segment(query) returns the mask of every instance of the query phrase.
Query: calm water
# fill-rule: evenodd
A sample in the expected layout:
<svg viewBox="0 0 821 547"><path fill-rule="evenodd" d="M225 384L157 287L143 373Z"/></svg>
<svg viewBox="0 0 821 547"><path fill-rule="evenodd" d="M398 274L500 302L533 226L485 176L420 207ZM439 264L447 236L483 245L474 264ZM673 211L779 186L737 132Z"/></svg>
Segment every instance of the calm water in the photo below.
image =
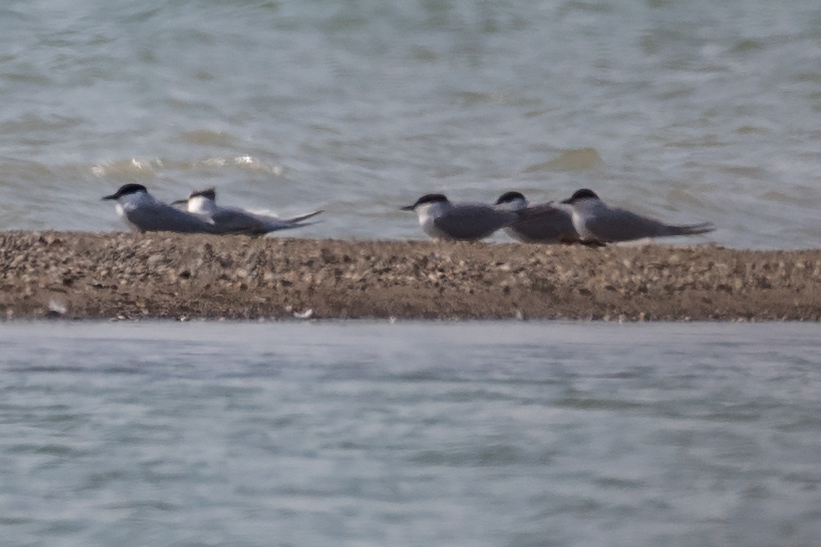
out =
<svg viewBox="0 0 821 547"><path fill-rule="evenodd" d="M817 212L821 206L821 6L817 0L629 1L445 0L147 0L124 2L101 0L9 0L0 9L0 229L123 230L111 206L98 200L125 182L140 182L167 201L185 196L192 189L216 184L223 202L295 213L321 206L327 210L323 223L300 232L305 237L374 238L422 238L413 216L396 210L427 191L444 191L455 199L494 200L502 191L519 188L535 200L560 199L581 186L593 187L607 200L673 221L714 221L720 228L710 239L728 246L762 248L818 247L821 231Z"/></svg>
<svg viewBox="0 0 821 547"><path fill-rule="evenodd" d="M0 531L4 546L384 545L563 546L815 546L821 534L821 343L817 325L477 323L356 323L333 324L13 323L0 325Z"/></svg>

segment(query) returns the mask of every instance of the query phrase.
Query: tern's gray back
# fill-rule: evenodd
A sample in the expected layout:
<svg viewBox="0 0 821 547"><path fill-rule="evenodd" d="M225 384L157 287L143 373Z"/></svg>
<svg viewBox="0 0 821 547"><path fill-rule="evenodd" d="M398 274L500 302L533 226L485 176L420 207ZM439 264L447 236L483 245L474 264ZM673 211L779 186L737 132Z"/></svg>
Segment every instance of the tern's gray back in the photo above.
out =
<svg viewBox="0 0 821 547"><path fill-rule="evenodd" d="M519 212L519 219L507 228L508 233L513 237L522 241L529 242L556 243L573 243L581 240L573 225L571 213L546 203L529 207Z"/></svg>
<svg viewBox="0 0 821 547"><path fill-rule="evenodd" d="M216 228L223 233L235 233L240 232L255 235L259 235L279 230L295 228L306 225L298 222L314 216L320 212L314 212L291 219L279 219L271 216L251 213L243 209L232 207L224 208L220 207L212 216Z"/></svg>
<svg viewBox="0 0 821 547"><path fill-rule="evenodd" d="M629 241L638 239L702 233L712 230L712 226L707 224L684 226L669 225L655 219L639 215L623 209L612 207L598 209L594 215L585 218L585 228L600 241L607 242Z"/></svg>
<svg viewBox="0 0 821 547"><path fill-rule="evenodd" d="M516 221L518 217L517 213L499 210L487 205L462 203L453 205L446 213L438 217L433 221L436 228L452 239L469 240L481 239L490 235L496 231L511 224Z"/></svg>
<svg viewBox="0 0 821 547"><path fill-rule="evenodd" d="M263 222L255 216L241 209L229 208L219 208L212 216L215 227L220 233L235 233L239 232L253 234L258 234L265 233L265 227Z"/></svg>
<svg viewBox="0 0 821 547"><path fill-rule="evenodd" d="M142 231L168 231L184 233L218 233L210 223L195 215L160 202L144 205L126 210L125 214L129 222Z"/></svg>

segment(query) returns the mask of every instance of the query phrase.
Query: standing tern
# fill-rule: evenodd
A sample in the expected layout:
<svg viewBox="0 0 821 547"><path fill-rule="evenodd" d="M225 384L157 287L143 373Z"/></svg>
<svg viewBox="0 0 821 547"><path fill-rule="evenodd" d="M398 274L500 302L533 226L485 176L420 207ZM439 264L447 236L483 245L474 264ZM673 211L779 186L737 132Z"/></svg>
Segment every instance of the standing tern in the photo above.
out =
<svg viewBox="0 0 821 547"><path fill-rule="evenodd" d="M414 204L400 208L403 210L416 212L421 226L428 235L433 238L447 240L479 240L489 236L499 229L508 226L516 221L519 217L518 213L497 208L493 206L479 203L451 203L443 194L426 194L418 199Z"/></svg>
<svg viewBox="0 0 821 547"><path fill-rule="evenodd" d="M116 200L116 210L120 217L130 226L139 231L166 231L186 233L220 233L208 219L180 210L170 205L155 199L142 184L127 184L120 187L116 193L103 197L102 200Z"/></svg>
<svg viewBox="0 0 821 547"><path fill-rule="evenodd" d="M496 202L496 208L518 212L520 219L504 229L509 235L520 241L534 243L563 243L568 244L580 242L580 238L574 227L571 214L564 209L555 206L550 202L533 205L529 204L523 194L519 192L505 192Z"/></svg>
<svg viewBox="0 0 821 547"><path fill-rule="evenodd" d="M216 192L214 187L192 192L187 199L176 201L172 204L187 204L188 212L207 217L212 220L218 233L232 233L239 232L254 235L260 235L279 230L296 228L309 225L302 222L323 212L319 210L289 218L280 218L270 215L255 213L236 207L221 207L216 204Z"/></svg>
<svg viewBox="0 0 821 547"><path fill-rule="evenodd" d="M623 209L606 205L592 190L580 189L562 203L569 205L572 209L572 222L583 241L597 241L602 243L628 241L646 238L701 234L713 231L715 227L711 222L689 225L669 225L655 219L639 215Z"/></svg>

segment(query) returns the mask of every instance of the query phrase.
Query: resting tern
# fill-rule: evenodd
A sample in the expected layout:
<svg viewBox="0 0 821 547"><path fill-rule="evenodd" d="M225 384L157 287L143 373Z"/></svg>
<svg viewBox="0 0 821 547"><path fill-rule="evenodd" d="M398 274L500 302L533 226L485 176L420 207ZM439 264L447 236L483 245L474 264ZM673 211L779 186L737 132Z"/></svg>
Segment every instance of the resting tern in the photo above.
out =
<svg viewBox="0 0 821 547"><path fill-rule="evenodd" d="M413 211L417 213L420 224L425 232L432 238L447 240L478 240L489 236L499 229L510 225L519 218L518 213L497 208L493 206L479 203L451 203L443 194L426 194L418 199L413 205L402 207L401 210Z"/></svg>
<svg viewBox="0 0 821 547"><path fill-rule="evenodd" d="M582 189L575 192L570 198L561 202L572 207L572 222L583 241L597 241L602 243L628 241L646 238L701 234L713 231L715 227L711 222L689 225L669 225L657 220L639 215L623 209L606 205L592 190Z"/></svg>
<svg viewBox="0 0 821 547"><path fill-rule="evenodd" d="M117 200L116 209L120 217L130 226L139 231L166 231L188 233L220 233L208 219L180 210L170 205L155 199L142 184L127 184L120 187L116 193L103 197L102 200Z"/></svg>
<svg viewBox="0 0 821 547"><path fill-rule="evenodd" d="M279 230L295 228L309 225L302 222L319 214L324 211L319 210L290 218L279 218L275 216L255 213L236 207L222 207L215 204L216 194L215 187L202 190L195 191L190 194L189 198L173 202L174 205L186 203L188 212L207 217L212 220L218 233L234 233L239 232L254 235L260 235Z"/></svg>
<svg viewBox="0 0 821 547"><path fill-rule="evenodd" d="M496 202L496 208L518 212L520 219L504 229L508 234L515 239L525 242L538 243L578 243L580 238L573 225L571 214L564 209L555 206L550 202L533 205L529 204L523 194L519 192L505 192Z"/></svg>

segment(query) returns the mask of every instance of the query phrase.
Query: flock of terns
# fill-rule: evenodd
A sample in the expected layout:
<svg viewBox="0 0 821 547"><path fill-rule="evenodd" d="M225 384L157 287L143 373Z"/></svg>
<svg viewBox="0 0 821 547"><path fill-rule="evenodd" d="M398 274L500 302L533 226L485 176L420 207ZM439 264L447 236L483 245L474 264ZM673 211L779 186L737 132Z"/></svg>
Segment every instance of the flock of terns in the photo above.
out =
<svg viewBox="0 0 821 547"><path fill-rule="evenodd" d="M452 202L442 194L427 194L401 210L416 211L421 228L434 239L473 241L483 239L503 228L511 237L524 242L599 245L650 238L702 234L716 229L712 223L672 225L619 208L607 205L590 189L581 189L557 206L551 202L533 205L519 192L506 192L493 204ZM139 231L165 231L192 233L260 235L279 230L296 228L312 224L304 222L323 212L318 210L290 218L281 218L268 214L256 213L236 207L217 206L215 188L192 192L188 198L167 204L154 198L142 184L125 184L116 193L101 198L115 201L118 214L133 228Z"/></svg>

